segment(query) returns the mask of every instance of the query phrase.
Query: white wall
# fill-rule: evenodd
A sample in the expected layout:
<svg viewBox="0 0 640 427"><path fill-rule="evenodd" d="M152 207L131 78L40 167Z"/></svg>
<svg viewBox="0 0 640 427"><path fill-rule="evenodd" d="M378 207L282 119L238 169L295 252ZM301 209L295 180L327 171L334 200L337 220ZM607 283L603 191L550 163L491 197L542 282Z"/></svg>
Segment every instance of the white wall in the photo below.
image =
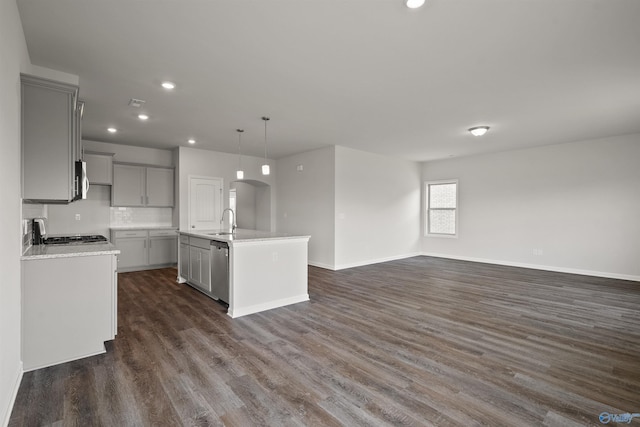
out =
<svg viewBox="0 0 640 427"><path fill-rule="evenodd" d="M177 155L178 192L179 208L179 229L188 229L188 179L189 175L216 177L222 178L224 187L223 204L225 208L229 206L229 193L230 183L236 180L236 172L238 165L238 156L231 154L185 147L179 147ZM260 181L269 185L274 188L275 182L273 165L271 175L265 176L261 175L261 166L264 162L263 158L248 156L242 156L242 164L246 180ZM271 212L273 227L275 227L275 203L272 203Z"/></svg>
<svg viewBox="0 0 640 427"><path fill-rule="evenodd" d="M309 264L332 269L335 262L335 146L298 154L284 158L278 159L276 166L277 186L277 231L311 236L308 246L308 258ZM298 165L303 167L302 171L297 170Z"/></svg>
<svg viewBox="0 0 640 427"><path fill-rule="evenodd" d="M640 134L624 136L425 163L422 168L424 181L459 178L459 235L458 239L429 237L422 238L422 250L425 254L604 276L640 280ZM533 255L534 249L542 250L542 255Z"/></svg>
<svg viewBox="0 0 640 427"><path fill-rule="evenodd" d="M86 234L100 234L105 236L109 236L110 222L110 209L111 187L104 185L91 185L86 200L79 200L69 204L53 204L47 205L47 233L61 235ZM76 220L76 214L80 215L80 220Z"/></svg>
<svg viewBox="0 0 640 427"><path fill-rule="evenodd" d="M369 153L337 146L335 158L335 268L338 269L418 255L420 251L420 167L419 163Z"/></svg>
<svg viewBox="0 0 640 427"><path fill-rule="evenodd" d="M20 266L21 242L20 145L20 72L29 72L30 63L20 19L15 0L0 0L0 183L0 199L2 203L0 210L0 317L0 422L3 426L7 423L22 373L21 350L21 279Z"/></svg>

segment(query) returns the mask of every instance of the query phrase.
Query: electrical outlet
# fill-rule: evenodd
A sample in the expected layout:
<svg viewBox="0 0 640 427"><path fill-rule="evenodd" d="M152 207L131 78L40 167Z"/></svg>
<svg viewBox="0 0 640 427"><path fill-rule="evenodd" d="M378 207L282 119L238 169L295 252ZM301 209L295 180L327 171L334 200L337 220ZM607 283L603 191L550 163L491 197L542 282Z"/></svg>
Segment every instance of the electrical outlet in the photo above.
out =
<svg viewBox="0 0 640 427"><path fill-rule="evenodd" d="M76 221L80 221L81 219L81 215L78 213L75 214L75 219Z"/></svg>
<svg viewBox="0 0 640 427"><path fill-rule="evenodd" d="M273 262L277 262L279 257L278 252L272 252L272 260Z"/></svg>

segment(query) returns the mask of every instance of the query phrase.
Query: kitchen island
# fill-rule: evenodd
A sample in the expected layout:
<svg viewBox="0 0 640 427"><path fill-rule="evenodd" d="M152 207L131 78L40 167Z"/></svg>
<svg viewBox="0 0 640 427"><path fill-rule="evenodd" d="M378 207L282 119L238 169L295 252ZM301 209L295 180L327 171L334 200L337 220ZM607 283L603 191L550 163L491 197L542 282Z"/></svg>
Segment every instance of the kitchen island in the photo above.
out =
<svg viewBox="0 0 640 427"><path fill-rule="evenodd" d="M307 261L309 236L241 229L236 229L232 234L227 230L214 230L180 231L178 282L187 283L214 299L221 299L228 304L228 315L233 318L309 300L308 290ZM222 291L216 292L212 286L222 275L229 289L224 295L229 301L224 300ZM226 271L221 267L219 251L224 249L228 245Z"/></svg>

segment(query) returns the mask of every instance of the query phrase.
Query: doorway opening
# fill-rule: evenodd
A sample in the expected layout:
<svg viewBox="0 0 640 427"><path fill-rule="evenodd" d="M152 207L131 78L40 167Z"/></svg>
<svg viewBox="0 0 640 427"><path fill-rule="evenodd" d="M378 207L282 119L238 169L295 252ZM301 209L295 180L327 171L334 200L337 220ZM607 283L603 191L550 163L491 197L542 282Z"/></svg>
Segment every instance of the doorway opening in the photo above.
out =
<svg viewBox="0 0 640 427"><path fill-rule="evenodd" d="M264 231L271 231L271 189L270 185L260 181L252 180L244 180L240 181L235 181L230 183L229 204L236 214L236 221L238 228L249 229Z"/></svg>

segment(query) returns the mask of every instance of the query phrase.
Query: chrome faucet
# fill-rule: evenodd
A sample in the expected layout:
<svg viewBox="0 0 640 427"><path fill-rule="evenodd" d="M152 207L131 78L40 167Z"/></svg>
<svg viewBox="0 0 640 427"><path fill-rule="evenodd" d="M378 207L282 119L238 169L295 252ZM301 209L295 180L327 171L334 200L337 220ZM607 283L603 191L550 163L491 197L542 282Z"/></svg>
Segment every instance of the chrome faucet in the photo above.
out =
<svg viewBox="0 0 640 427"><path fill-rule="evenodd" d="M237 226L236 221L236 215L233 209L229 208L227 208L223 210L220 223L223 224L225 212L229 211L232 216L230 218L230 222L232 234L236 230Z"/></svg>

